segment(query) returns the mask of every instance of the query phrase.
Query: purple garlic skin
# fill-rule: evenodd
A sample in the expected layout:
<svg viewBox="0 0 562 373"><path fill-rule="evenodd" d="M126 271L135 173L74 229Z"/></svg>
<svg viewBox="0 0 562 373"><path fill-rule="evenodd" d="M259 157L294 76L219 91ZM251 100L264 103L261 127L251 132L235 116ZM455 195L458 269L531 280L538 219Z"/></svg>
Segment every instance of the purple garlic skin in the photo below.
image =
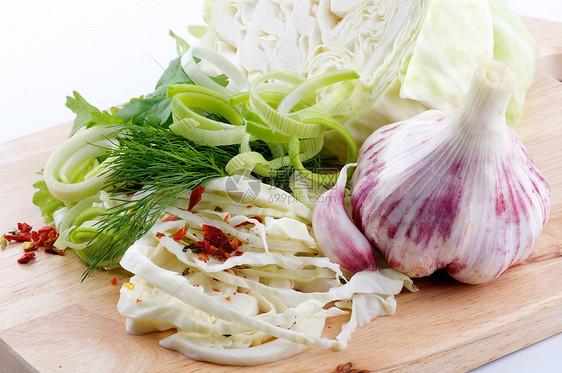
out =
<svg viewBox="0 0 562 373"><path fill-rule="evenodd" d="M429 111L408 120L384 127L374 133L365 141L358 155L358 164L351 182L351 201L353 218L372 245L382 253L390 266L412 277L423 277L443 268L454 278L462 282L473 284L485 283L496 278L510 266L528 257L536 243L549 215L550 203L550 188L514 131L505 124L504 115L510 97L512 77L508 68L496 62L486 62L478 67L465 101L456 113Z"/></svg>
<svg viewBox="0 0 562 373"><path fill-rule="evenodd" d="M336 184L333 188L323 193L314 207L312 217L312 226L317 244L322 253L331 260L350 272L373 271L377 269L374 251L371 245L351 219L346 209L344 199L344 192L347 179L347 168L355 164L351 164L344 167L341 171Z"/></svg>

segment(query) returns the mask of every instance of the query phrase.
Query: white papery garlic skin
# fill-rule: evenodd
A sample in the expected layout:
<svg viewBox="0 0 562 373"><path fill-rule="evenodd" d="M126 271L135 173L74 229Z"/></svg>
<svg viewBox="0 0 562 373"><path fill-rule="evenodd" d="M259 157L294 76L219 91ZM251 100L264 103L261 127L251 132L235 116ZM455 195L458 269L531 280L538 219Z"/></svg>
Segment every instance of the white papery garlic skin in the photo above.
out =
<svg viewBox="0 0 562 373"><path fill-rule="evenodd" d="M549 215L550 203L550 188L514 131L505 124L504 114L512 92L513 80L509 67L490 60L478 66L465 100L457 112L428 111L410 119L384 127L372 134L360 149L357 166L351 182L351 201L353 218L372 245L382 252L390 266L412 277L423 277L443 268L458 281L473 284L484 283L496 278L510 266L528 257L536 243Z"/></svg>

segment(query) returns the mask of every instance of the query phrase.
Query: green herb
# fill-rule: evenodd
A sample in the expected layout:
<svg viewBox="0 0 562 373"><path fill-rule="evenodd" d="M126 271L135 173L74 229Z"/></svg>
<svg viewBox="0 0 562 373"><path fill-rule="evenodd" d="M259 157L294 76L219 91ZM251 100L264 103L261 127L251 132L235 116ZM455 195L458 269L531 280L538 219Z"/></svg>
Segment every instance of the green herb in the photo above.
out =
<svg viewBox="0 0 562 373"><path fill-rule="evenodd" d="M169 30L169 35L176 40L176 50L178 55L181 56L187 52L189 50L190 46L188 42L179 36L174 32L171 30Z"/></svg>
<svg viewBox="0 0 562 373"><path fill-rule="evenodd" d="M184 71L181 65L181 56L170 62L168 66L159 79L156 85L156 90L145 97L134 98L121 109L116 115L116 117L122 119L123 122L145 126L149 126L167 128L172 124L171 99L167 97L167 91L168 85L175 84L194 84ZM223 86L229 85L227 76L223 74L216 77L211 77L214 81Z"/></svg>
<svg viewBox="0 0 562 373"><path fill-rule="evenodd" d="M42 216L46 224L53 222L53 213L59 209L65 206L63 202L53 197L48 189L45 181L41 180L33 184L34 188L38 189L34 194L32 198L32 202L41 209Z"/></svg>
<svg viewBox="0 0 562 373"><path fill-rule="evenodd" d="M73 96L67 96L66 106L77 115L76 116L69 137L75 134L80 128L84 127L89 128L95 125L108 124L115 124L120 123L123 121L115 116L119 109L114 107L110 108L110 112L106 111L101 111L89 103L77 92L73 90Z"/></svg>
<svg viewBox="0 0 562 373"><path fill-rule="evenodd" d="M112 198L118 202L117 206L110 209L103 215L97 227L99 240L93 240L87 250L92 253L86 263L89 267L84 274L84 279L96 269L101 267L101 263L114 265L128 248L148 231L166 207L183 193L200 185L211 178L226 176L225 165L239 150L235 147L212 147L196 145L169 131L137 126L124 126L115 149L110 149L108 156L114 159L106 171L108 180L104 189L110 191ZM139 197L132 202L122 196L134 192Z"/></svg>

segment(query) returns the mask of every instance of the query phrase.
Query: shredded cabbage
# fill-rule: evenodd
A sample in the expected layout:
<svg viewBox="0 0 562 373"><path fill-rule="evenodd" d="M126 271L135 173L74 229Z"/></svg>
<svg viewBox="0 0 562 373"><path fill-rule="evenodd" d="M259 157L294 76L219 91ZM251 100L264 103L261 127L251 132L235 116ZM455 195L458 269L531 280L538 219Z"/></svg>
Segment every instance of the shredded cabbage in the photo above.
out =
<svg viewBox="0 0 562 373"><path fill-rule="evenodd" d="M350 68L359 73L360 79L346 103L329 113L341 121L359 145L376 129L383 125L405 119L428 109L454 110L467 90L474 70L479 62L493 58L508 65L514 73L516 80L514 95L506 114L507 123L515 128L521 115L525 95L532 82L537 60L536 44L517 16L512 12L505 0L357 0L353 1L335 0L206 0L204 16L208 31L201 38L200 44L220 52L237 62L250 78L265 72L280 70L291 71L308 78L330 71ZM345 146L340 138L327 134L328 140L325 147L332 154L341 154ZM322 95L330 94L330 90L325 90Z"/></svg>
<svg viewBox="0 0 562 373"><path fill-rule="evenodd" d="M119 264L134 274L129 283L121 287L118 311L127 318L126 327L128 332L138 334L175 328L177 332L160 342L162 346L176 350L193 359L232 365L255 365L274 361L294 355L313 345L324 348L345 349L354 329L381 315L395 313L396 303L394 297L405 287L413 291L415 287L408 277L381 264L380 270L372 272L360 272L350 277L336 264L321 256L312 234L310 209L295 199L274 198L288 193L262 183L253 200L239 201L239 190L232 187L230 176L209 181L201 200L191 211L187 211L189 193L170 205L161 217L174 216L154 225L148 233L127 250ZM233 255L223 261L210 257L204 261L191 244L202 239L202 225L211 225L222 230L229 237L243 243L239 250L242 255ZM327 318L346 314L350 316L335 339L323 338L322 333ZM185 234L181 240L174 239L175 232L187 226ZM235 185L247 187L252 180L241 177Z"/></svg>

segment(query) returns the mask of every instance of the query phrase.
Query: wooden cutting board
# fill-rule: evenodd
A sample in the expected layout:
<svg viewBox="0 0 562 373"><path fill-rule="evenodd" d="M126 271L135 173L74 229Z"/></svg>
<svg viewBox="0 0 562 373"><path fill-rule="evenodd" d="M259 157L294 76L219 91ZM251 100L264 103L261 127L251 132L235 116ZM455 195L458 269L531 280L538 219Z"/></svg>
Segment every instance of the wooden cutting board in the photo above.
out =
<svg viewBox="0 0 562 373"><path fill-rule="evenodd" d="M178 353L160 347L158 341L172 332L164 332L138 336L127 335L123 319L116 309L120 285L129 278L123 270L98 272L80 284L84 267L70 251L65 257L38 252L35 262L22 266L15 261L22 255L21 245L13 244L0 252L0 371L82 372L87 371L173 371L181 369L185 372L345 372L345 363L351 363L353 369L369 371L466 371L562 331L562 289L559 284L562 274L562 84L557 79L562 79L562 24L533 19L524 19L539 44L540 68L527 98L523 118L517 131L552 188L551 216L531 257L506 271L500 278L486 285L473 286L461 284L441 275L415 281L421 291L415 293L404 292L397 296L398 307L395 315L379 318L355 332L347 350L337 352L313 347L289 359L259 367L227 367L193 361ZM31 202L33 183L42 178L35 173L42 168L54 148L66 138L71 124L66 123L4 144L0 148L0 233L13 229L17 222L26 222L36 227L42 226L40 212ZM333 337L343 319L332 319L328 324L328 336ZM108 283L114 276L118 285Z"/></svg>

